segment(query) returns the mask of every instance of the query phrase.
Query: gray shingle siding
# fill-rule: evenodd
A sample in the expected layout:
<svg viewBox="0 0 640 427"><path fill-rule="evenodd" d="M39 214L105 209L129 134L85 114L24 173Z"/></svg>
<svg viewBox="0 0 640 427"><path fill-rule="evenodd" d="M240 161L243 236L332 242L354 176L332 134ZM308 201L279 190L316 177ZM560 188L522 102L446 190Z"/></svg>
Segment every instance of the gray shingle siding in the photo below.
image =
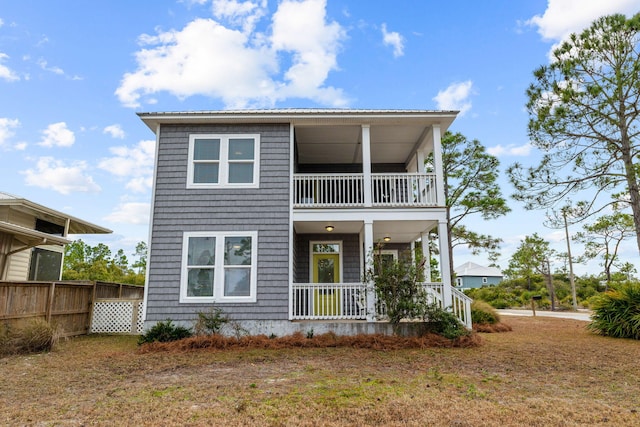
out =
<svg viewBox="0 0 640 427"><path fill-rule="evenodd" d="M163 125L160 131L150 253L149 285L147 303L147 321L158 321L170 318L177 321L187 321L195 318L195 312L210 309L210 304L179 303L183 231L258 231L257 288L257 303L226 303L218 305L235 320L282 320L288 318L288 268L290 162L289 157L289 124L262 124L238 126L216 125ZM186 189L187 175L189 135L194 133L207 134L255 133L260 135L260 187L253 189Z"/></svg>

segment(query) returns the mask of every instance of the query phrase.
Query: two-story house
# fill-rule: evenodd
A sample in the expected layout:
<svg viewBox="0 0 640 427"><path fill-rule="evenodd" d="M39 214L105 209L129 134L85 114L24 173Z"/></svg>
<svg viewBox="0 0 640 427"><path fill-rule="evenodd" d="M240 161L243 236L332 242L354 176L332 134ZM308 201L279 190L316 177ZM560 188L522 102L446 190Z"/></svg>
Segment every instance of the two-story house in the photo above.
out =
<svg viewBox="0 0 640 427"><path fill-rule="evenodd" d="M423 253L429 254L428 232L438 230L441 282L433 284L428 266L425 275L430 295L445 307L450 307L470 327L469 300L451 285L447 244L447 221L442 174L441 136L457 116L455 111L304 109L216 111L139 113L141 120L155 133L157 142L145 305L146 327L167 319L188 324L214 304L252 333L281 334L309 330L348 333L382 331L386 325L377 321L380 309L362 277L375 246L384 241L383 256L394 257L421 244ZM425 159L431 159L433 173L425 173Z"/></svg>

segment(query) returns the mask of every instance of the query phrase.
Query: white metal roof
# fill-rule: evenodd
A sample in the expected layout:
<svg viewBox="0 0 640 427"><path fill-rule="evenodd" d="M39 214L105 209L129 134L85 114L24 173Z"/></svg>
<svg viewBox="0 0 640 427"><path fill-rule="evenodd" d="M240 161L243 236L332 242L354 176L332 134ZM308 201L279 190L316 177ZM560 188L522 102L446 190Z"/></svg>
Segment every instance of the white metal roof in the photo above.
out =
<svg viewBox="0 0 640 427"><path fill-rule="evenodd" d="M491 277L503 277L502 272L498 268L492 267L486 267L472 262L468 262L454 268L456 275L460 277L462 276Z"/></svg>

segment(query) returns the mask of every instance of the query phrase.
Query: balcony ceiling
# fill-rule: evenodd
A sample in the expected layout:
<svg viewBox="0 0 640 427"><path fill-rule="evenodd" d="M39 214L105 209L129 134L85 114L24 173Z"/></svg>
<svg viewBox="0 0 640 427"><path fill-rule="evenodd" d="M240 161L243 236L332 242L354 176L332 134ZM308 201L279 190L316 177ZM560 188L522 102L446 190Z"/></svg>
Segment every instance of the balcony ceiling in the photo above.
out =
<svg viewBox="0 0 640 427"><path fill-rule="evenodd" d="M298 153L298 161L302 164L341 163L362 163L362 128L358 125L346 125L342 126L296 126L295 130ZM372 125L370 129L371 157L373 163L404 163L409 160L415 148L422 140L430 128L423 125L388 125L380 126Z"/></svg>
<svg viewBox="0 0 640 427"><path fill-rule="evenodd" d="M232 124L287 123L294 126L298 145L298 162L303 163L361 163L361 125L370 124L372 162L377 163L406 163L410 158L417 144L421 144L421 150L430 151L428 133L432 125L438 125L444 134L457 115L457 111L414 110L398 109L384 110L374 109L275 109L271 110L239 110L138 113L143 122L156 133L162 124Z"/></svg>
<svg viewBox="0 0 640 427"><path fill-rule="evenodd" d="M437 226L437 221L433 220L391 221L375 221L373 229L374 233L374 242L382 242L385 236L389 236L392 243L407 243L419 239L421 233L432 229ZM360 221L295 221L294 226L296 233L303 234L323 234L328 241L342 234L356 234L361 232L364 224ZM324 229L327 225L331 225L335 227L332 232L328 232Z"/></svg>

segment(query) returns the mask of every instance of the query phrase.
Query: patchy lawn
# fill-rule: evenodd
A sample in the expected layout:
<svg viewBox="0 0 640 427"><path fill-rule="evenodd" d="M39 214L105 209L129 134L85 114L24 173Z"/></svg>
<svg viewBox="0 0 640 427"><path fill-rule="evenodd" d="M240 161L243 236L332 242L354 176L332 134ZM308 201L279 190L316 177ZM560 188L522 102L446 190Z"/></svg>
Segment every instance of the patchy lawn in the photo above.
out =
<svg viewBox="0 0 640 427"><path fill-rule="evenodd" d="M74 426L87 425L120 425L339 426L343 425L400 426L522 426L640 425L640 395L639 342L595 336L585 330L586 322L539 317L502 319L514 329L511 333L481 334L483 343L480 347L383 350L342 347L275 349L250 349L138 352L135 336L85 336L61 342L54 353L0 358L0 425Z"/></svg>

